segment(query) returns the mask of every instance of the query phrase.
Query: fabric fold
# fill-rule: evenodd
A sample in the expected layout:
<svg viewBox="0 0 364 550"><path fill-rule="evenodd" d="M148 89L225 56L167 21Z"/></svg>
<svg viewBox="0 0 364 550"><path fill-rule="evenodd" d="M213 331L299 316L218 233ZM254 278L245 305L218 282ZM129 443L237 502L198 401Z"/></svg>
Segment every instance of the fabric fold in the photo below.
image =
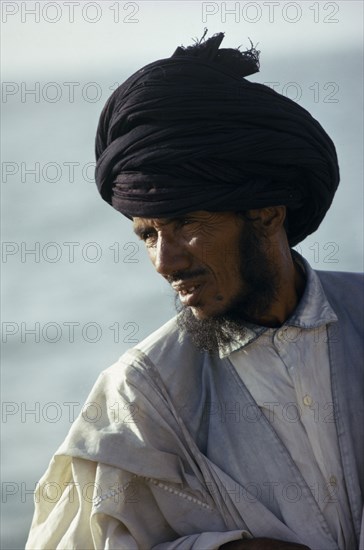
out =
<svg viewBox="0 0 364 550"><path fill-rule="evenodd" d="M319 123L300 105L264 85L248 81L245 77L259 69L258 58L251 53L230 49L216 49L223 37L219 35L219 39L210 44L210 39L185 49L178 48L172 57L154 62L138 71L116 89L105 105L99 121L96 139L96 182L102 198L127 217L170 217L197 210L220 211L240 211L277 205L287 205L287 229L289 241L292 247L317 229L331 203L339 182L339 168L334 144Z"/></svg>

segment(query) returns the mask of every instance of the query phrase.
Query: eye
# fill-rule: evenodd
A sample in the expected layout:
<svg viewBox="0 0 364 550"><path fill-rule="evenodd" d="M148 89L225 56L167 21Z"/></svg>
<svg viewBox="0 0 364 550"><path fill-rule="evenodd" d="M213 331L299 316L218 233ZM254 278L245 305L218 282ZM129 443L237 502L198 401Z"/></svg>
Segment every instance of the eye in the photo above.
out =
<svg viewBox="0 0 364 550"><path fill-rule="evenodd" d="M155 230L153 229L146 229L140 233L140 239L145 243L147 247L153 246L155 243L157 238L157 234Z"/></svg>

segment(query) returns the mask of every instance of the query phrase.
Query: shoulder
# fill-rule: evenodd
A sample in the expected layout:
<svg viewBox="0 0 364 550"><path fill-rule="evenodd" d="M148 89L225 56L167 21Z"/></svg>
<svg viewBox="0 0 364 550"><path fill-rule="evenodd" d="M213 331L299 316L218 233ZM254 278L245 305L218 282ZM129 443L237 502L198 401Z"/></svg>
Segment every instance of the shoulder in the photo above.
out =
<svg viewBox="0 0 364 550"><path fill-rule="evenodd" d="M123 354L116 363L102 372L102 377L113 378L113 384L119 385L125 381L132 381L139 384L143 378L169 385L182 384L188 374L192 374L196 377L206 361L206 354L198 350L187 333L179 329L176 316L174 317L135 346Z"/></svg>
<svg viewBox="0 0 364 550"><path fill-rule="evenodd" d="M328 299L339 318L345 318L356 324L362 324L363 320L364 300L364 275L360 273L327 271L316 271L322 285L325 293Z"/></svg>
<svg viewBox="0 0 364 550"><path fill-rule="evenodd" d="M334 283L340 285L340 287L347 286L351 287L354 286L363 287L364 279L364 274L362 273L349 272L331 271L323 271L317 270L316 273L320 277L321 281Z"/></svg>
<svg viewBox="0 0 364 550"><path fill-rule="evenodd" d="M177 316L175 316L149 335L134 347L139 350L148 355L153 353L154 349L164 349L167 347L176 345L183 337L177 323Z"/></svg>
<svg viewBox="0 0 364 550"><path fill-rule="evenodd" d="M322 284L326 292L333 293L337 296L346 300L354 298L359 300L363 298L364 282L364 274L360 273L329 271L316 271L316 273L319 277Z"/></svg>
<svg viewBox="0 0 364 550"><path fill-rule="evenodd" d="M156 365L163 365L173 363L175 364L183 358L185 362L191 360L195 361L200 360L204 354L198 350L192 341L189 335L178 326L177 315L135 346L134 350L148 357L149 360Z"/></svg>
<svg viewBox="0 0 364 550"><path fill-rule="evenodd" d="M200 404L199 380L205 367L204 354L199 353L186 336L179 330L176 319L172 319L136 346L122 355L119 360L101 373L88 398L81 415L77 418L64 443L57 453L75 456L129 468L136 459L132 454L138 451L134 446L141 447L140 454L147 452L143 440L144 434L148 434L147 440L151 442L155 438L163 437L165 442L171 436L166 433L165 425L174 422L176 408L183 410L184 404L189 403L188 411L194 411ZM132 452L115 455L115 449L126 443ZM175 434L175 425L172 430L166 429L169 434ZM190 384L193 379L196 383ZM157 441L154 447L158 447Z"/></svg>

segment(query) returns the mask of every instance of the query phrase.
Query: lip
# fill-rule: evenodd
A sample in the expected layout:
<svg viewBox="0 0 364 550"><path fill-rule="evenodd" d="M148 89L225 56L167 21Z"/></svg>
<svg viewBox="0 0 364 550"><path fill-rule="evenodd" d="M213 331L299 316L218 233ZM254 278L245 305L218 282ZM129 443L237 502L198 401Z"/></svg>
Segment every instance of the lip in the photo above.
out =
<svg viewBox="0 0 364 550"><path fill-rule="evenodd" d="M198 304L201 293L205 283L194 281L185 281L182 283L173 283L172 286L175 291L178 292L181 303L185 306L195 306Z"/></svg>

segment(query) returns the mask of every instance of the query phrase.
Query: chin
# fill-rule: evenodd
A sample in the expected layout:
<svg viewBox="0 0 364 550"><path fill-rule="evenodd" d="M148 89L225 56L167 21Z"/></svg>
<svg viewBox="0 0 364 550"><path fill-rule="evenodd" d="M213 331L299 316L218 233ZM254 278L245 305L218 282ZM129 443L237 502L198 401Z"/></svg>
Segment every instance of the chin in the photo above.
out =
<svg viewBox="0 0 364 550"><path fill-rule="evenodd" d="M190 307L190 310L195 318L195 319L200 320L202 320L208 318L208 317L204 311L204 310L199 307Z"/></svg>
<svg viewBox="0 0 364 550"><path fill-rule="evenodd" d="M223 314L223 310L218 311L214 311L209 308L208 308L201 306L190 306L190 309L195 319L203 321L204 320L215 318Z"/></svg>

